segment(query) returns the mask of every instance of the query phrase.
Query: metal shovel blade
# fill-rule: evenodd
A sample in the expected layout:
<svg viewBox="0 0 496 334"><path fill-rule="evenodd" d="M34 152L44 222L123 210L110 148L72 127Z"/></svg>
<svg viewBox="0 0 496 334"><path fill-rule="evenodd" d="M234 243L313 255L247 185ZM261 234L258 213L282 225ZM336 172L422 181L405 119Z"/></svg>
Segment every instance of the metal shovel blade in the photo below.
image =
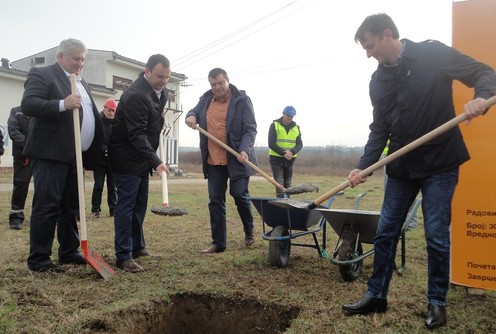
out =
<svg viewBox="0 0 496 334"><path fill-rule="evenodd" d="M277 199L269 200L268 203L272 205L287 209L299 209L308 210L312 208L311 206L316 207L314 206L313 206L313 202L309 200L296 199L288 198L279 198L281 199Z"/></svg>
<svg viewBox="0 0 496 334"><path fill-rule="evenodd" d="M156 206L151 208L152 212L158 215L167 216L180 216L187 215L188 213L187 209L168 207L164 207L166 206L160 207L156 207Z"/></svg>
<svg viewBox="0 0 496 334"><path fill-rule="evenodd" d="M102 259L100 255L88 249L87 244L87 240L81 240L81 246L83 253L83 255L87 263L99 273L105 280L115 275L115 271Z"/></svg>
<svg viewBox="0 0 496 334"><path fill-rule="evenodd" d="M305 183L307 184L303 184L292 187L287 188L281 192L289 195L292 194L297 194L311 192L317 192L319 191L319 187L315 185L310 183Z"/></svg>

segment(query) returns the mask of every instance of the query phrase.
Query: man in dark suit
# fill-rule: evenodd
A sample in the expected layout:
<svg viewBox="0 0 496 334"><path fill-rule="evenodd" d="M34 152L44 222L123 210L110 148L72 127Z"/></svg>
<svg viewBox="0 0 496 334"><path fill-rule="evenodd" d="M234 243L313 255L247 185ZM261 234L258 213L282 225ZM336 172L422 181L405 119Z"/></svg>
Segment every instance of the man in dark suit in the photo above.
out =
<svg viewBox="0 0 496 334"><path fill-rule="evenodd" d="M164 55L157 54L151 56L147 62L145 70L122 95L116 110L115 123L110 134L109 147L109 157L117 191L117 202L114 213L116 266L124 271L134 273L145 270L135 262L136 258L150 255L146 248L143 227L144 220L147 208L149 183L149 175L154 169L160 177L163 172L169 173L168 169L156 153L159 143L160 133L164 123L163 112L167 100L167 96L165 87L169 80L171 72L169 60Z"/></svg>
<svg viewBox="0 0 496 334"><path fill-rule="evenodd" d="M102 144L102 127L99 118L99 112L91 96L89 85L79 77L84 64L87 50L81 41L74 39L62 40L57 52L57 60L55 64L39 68L35 67L30 70L25 85L25 89L21 105L24 114L32 118L23 154L31 159L33 168L34 190L30 228L30 252L27 263L30 270L40 272L61 272L65 270L59 264L86 264L85 259L79 251L79 235L76 219L79 215L77 173L74 130L73 125L73 109L79 108L81 124L81 148L83 152L83 163L86 168L92 169ZM59 245L58 254L58 264L51 262L52 246L56 227ZM78 79L78 94L71 94L70 74L75 74Z"/></svg>

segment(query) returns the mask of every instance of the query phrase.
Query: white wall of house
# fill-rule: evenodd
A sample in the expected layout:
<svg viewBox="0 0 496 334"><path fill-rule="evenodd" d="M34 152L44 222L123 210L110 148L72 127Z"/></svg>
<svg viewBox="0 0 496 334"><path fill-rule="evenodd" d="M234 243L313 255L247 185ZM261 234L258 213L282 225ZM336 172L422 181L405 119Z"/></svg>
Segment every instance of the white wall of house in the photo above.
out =
<svg viewBox="0 0 496 334"><path fill-rule="evenodd" d="M7 122L12 108L20 105L24 88L24 84L26 77L26 73L4 68L0 68L0 129L4 136L4 154L1 158L0 167L10 167L13 165L12 152L12 144L8 135Z"/></svg>

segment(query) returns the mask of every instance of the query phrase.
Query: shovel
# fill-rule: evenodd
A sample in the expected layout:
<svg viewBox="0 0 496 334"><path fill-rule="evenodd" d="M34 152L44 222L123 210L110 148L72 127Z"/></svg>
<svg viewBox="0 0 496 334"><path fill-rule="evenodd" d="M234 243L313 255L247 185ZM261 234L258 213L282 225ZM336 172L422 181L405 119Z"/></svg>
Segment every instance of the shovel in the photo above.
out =
<svg viewBox="0 0 496 334"><path fill-rule="evenodd" d="M387 164L405 154L426 143L439 135L456 126L467 119L466 113L463 113L458 116L443 124L422 136L405 146L365 169L358 174L362 177L366 177ZM304 200L280 199L268 201L270 204L284 208L291 209L299 209L310 210L315 208L334 195L348 187L348 179L342 183L324 194L312 202L309 202ZM493 96L485 101L485 108L487 110L496 103L496 96Z"/></svg>
<svg viewBox="0 0 496 334"><path fill-rule="evenodd" d="M299 193L308 192L318 191L318 187L312 184L306 184L300 185L293 187L287 188L287 189L272 178L257 166L250 161L245 159L244 163L254 170L279 189L284 193L289 194L295 194ZM201 133L218 144L239 159L240 154L217 138L202 128L198 125L196 125L196 129Z"/></svg>
<svg viewBox="0 0 496 334"><path fill-rule="evenodd" d="M77 108L73 110L73 119L75 139L75 148L77 169L78 187L79 208L79 212L81 231L81 246L85 260L92 267L105 279L112 277L116 272L106 263L101 259L100 255L97 254L88 249L87 238L85 208L85 198L84 189L83 170L80 127L79 118L79 109ZM75 74L70 75L71 88L72 94L77 94L77 83Z"/></svg>
<svg viewBox="0 0 496 334"><path fill-rule="evenodd" d="M173 208L169 207L168 189L167 180L167 174L164 170L161 175L162 185L162 194L163 202L162 207L152 207L151 211L156 214L160 215L169 216L181 216L187 214L188 212L187 210L179 208ZM160 134L159 146L159 150L160 156L163 162L165 159L165 153L163 145L163 131Z"/></svg>

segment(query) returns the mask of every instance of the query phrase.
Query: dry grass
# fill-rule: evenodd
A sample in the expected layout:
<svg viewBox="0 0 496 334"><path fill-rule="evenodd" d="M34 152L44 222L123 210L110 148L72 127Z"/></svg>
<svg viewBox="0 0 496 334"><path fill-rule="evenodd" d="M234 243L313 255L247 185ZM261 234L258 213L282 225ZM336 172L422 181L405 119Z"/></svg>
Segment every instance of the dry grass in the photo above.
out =
<svg viewBox="0 0 496 334"><path fill-rule="evenodd" d="M147 313L160 301L168 302L173 295L186 292L235 298L240 300L253 299L265 304L280 304L299 307L301 311L287 333L424 333L423 318L425 312L426 268L423 228L418 228L407 233L407 271L393 277L389 299L390 311L382 315L349 317L342 313L341 304L359 299L365 290L367 277L371 274L372 257L364 259L364 272L356 282L344 283L337 268L328 259L318 258L316 250L293 247L289 267L280 269L267 264L268 242L258 237L253 247L248 249L244 246L242 227L232 201L228 196L228 247L225 253L209 256L198 253L210 243L210 230L208 220L206 180L191 184L174 184L171 177L169 200L171 206L189 209L189 215L180 217L165 217L148 213L145 225L145 234L150 251L163 256L138 259L147 271L139 274L127 274L121 271L105 282L92 268L68 266L65 274L47 274L31 273L27 270L26 261L29 249L29 232L25 225L21 232L8 229L9 192L1 192L0 210L3 218L0 228L0 333L68 333L117 332L129 311ZM458 287L449 291L449 323L438 333L488 333L496 331L493 312L496 308L496 295L491 291L478 300L466 297L465 289ZM99 253L113 267L113 222L104 210L104 218L90 221L88 227L89 248ZM333 208L352 208L357 193L368 190L360 208L375 210L380 207L382 192L382 177L374 176L358 189L349 189L334 202ZM310 182L319 185L322 193L342 182L343 177L317 177L296 175L294 184ZM249 185L252 196L273 196L273 186L264 180L255 180ZM160 184L152 184L148 207L161 204ZM262 218L254 210L256 235L262 234ZM337 237L330 231L327 238L329 254L334 247ZM298 196L307 199L315 199L315 193ZM54 255L58 245L54 242ZM87 190L87 204L90 195Z"/></svg>

